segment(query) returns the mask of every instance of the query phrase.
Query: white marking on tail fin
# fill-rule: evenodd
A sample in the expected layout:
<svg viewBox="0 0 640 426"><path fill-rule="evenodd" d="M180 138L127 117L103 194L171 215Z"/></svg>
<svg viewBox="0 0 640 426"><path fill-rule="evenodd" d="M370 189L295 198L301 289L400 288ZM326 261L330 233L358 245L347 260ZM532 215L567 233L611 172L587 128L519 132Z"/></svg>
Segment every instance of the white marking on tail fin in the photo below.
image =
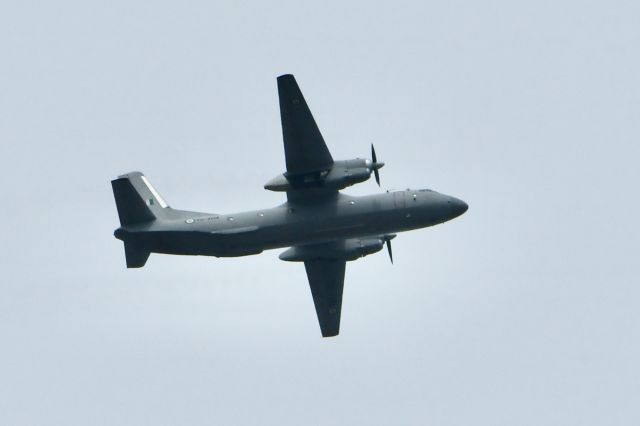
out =
<svg viewBox="0 0 640 426"><path fill-rule="evenodd" d="M168 205L147 179L146 176L142 175L141 178L150 191L154 197L158 202L162 208L166 208L169 206Z"/></svg>

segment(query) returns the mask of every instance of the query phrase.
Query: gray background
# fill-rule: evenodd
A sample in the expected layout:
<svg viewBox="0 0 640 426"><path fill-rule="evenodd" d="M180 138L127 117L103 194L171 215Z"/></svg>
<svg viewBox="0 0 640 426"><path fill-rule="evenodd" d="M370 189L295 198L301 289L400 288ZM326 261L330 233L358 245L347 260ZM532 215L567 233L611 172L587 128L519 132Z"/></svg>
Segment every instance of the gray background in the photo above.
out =
<svg viewBox="0 0 640 426"><path fill-rule="evenodd" d="M640 422L638 210L640 112L639 5L638 1L504 1L424 2L142 2L3 2L0 8L0 208L2 282L0 286L0 424L7 425L174 425L181 424L366 425L634 425ZM321 340L303 265L279 262L278 250L240 259L191 258L153 255L144 270L125 270L122 244L111 236L118 223L109 180L124 172L141 169L173 207L223 213L276 205L284 198L261 187L284 168L275 76L294 72L335 158L367 157L371 141L387 165L382 171L383 188L428 187L465 199L471 207L465 216L438 227L400 235L394 242L395 266L381 253L348 265L341 336ZM356 195L381 191L371 180L346 192Z"/></svg>

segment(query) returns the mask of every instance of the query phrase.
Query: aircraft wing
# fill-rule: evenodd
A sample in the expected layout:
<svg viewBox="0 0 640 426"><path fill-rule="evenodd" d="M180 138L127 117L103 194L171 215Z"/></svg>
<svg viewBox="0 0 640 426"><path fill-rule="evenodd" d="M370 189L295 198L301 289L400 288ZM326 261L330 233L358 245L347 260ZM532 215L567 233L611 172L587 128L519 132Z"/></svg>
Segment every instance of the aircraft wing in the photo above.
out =
<svg viewBox="0 0 640 426"><path fill-rule="evenodd" d="M337 336L339 332L344 278L346 261L334 259L317 259L313 260L308 260L304 262L318 319L323 337Z"/></svg>
<svg viewBox="0 0 640 426"><path fill-rule="evenodd" d="M288 74L277 77L282 128L287 171L287 175L301 175L325 171L330 169L333 164L333 159L293 75Z"/></svg>

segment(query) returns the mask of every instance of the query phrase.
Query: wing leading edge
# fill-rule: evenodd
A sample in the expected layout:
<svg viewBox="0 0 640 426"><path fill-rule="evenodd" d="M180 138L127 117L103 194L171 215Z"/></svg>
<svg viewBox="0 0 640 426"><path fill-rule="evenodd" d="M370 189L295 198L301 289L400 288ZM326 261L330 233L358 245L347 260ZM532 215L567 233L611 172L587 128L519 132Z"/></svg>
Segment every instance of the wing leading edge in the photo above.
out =
<svg viewBox="0 0 640 426"><path fill-rule="evenodd" d="M318 259L314 260L308 260L304 262L318 319L323 337L328 337L335 336L339 334L342 301L345 271L346 261L335 259Z"/></svg>

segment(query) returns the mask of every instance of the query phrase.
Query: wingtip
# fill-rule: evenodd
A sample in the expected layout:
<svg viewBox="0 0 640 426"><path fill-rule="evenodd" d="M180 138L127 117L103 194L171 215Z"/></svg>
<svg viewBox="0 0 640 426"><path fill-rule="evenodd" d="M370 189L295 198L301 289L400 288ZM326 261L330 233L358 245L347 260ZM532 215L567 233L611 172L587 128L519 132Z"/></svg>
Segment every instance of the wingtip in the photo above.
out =
<svg viewBox="0 0 640 426"><path fill-rule="evenodd" d="M325 325L323 328L321 325L320 330L323 338L326 338L338 336L340 332L340 327L339 318L337 324Z"/></svg>

